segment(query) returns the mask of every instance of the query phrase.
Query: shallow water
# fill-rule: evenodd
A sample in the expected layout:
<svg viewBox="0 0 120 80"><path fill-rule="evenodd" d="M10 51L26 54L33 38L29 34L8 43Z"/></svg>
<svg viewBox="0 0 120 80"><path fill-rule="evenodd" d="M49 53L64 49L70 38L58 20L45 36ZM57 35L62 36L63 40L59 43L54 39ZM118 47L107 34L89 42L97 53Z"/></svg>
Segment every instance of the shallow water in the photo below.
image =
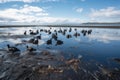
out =
<svg viewBox="0 0 120 80"><path fill-rule="evenodd" d="M29 43L22 43L23 40L28 40L35 37L36 35L31 35L30 36L29 31L30 29L34 31L42 29L46 29L48 30L51 28L47 27L20 27L22 28L18 27L17 28L11 27L13 28L0 28L0 49L7 49L7 46L5 45L9 44L13 46L15 46L21 50L21 52L24 52L26 49L26 45L32 46L38 50L47 49L59 51L64 53L65 57L69 59L70 57L81 58L82 56L82 60L84 63L85 61L87 66L85 66L87 69L92 70L97 69L94 67L98 65L103 65L108 68L118 68L120 67L119 63L114 62L112 59L115 58L120 58L120 29L96 28L72 28L72 30L70 33L69 30L71 28L67 27L61 27L62 30L66 29L67 31L65 35L63 35L60 33L58 33L58 40L62 40L63 42L64 43L60 45L56 45L56 42L53 38L52 43L52 45L48 45L47 46L46 41L51 38L51 33L49 36L49 34L44 32L40 32L38 35L41 34L42 39L40 41L39 39L39 44L37 45ZM88 35L87 33L85 36L80 32L84 29L85 30L92 30L92 33ZM58 30L57 31L61 28L57 27L52 27L51 32L54 33L54 30ZM76 32L80 33L80 36L75 37L73 34L75 33ZM67 33L72 35L72 38L66 38ZM23 35L24 31L27 31L27 35ZM77 29L76 31L74 30Z"/></svg>

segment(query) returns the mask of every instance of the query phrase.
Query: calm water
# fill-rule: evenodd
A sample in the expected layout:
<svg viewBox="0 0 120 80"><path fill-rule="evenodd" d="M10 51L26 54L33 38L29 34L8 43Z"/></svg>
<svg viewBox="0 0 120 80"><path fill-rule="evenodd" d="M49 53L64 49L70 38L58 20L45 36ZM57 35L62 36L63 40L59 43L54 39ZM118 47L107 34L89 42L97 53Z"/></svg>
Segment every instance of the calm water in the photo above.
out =
<svg viewBox="0 0 120 80"><path fill-rule="evenodd" d="M16 28L12 27L14 28L0 28L0 49L7 49L7 46L5 45L9 44L18 47L23 53L26 49L26 45L28 45L32 46L37 49L40 50L44 49L48 49L62 52L67 57L65 58L70 58L72 54L72 57L82 57L82 60L89 64L86 64L90 66L85 68L91 69L95 69L96 64L101 64L109 68L116 68L120 67L120 65L112 60L114 58L120 58L120 29L109 29L87 28L72 28L72 30L70 33L69 30L71 28L65 27L61 27L62 30L66 29L67 31L65 35L58 33L58 40L62 40L63 42L64 43L60 45L56 45L56 41L53 39L51 45L47 45L46 42L48 40L51 38L51 34L46 33L44 32L40 32L39 34L32 36L34 35L29 35L29 31L30 29L34 31L42 29L46 29L48 30L51 28L47 27L26 27ZM39 40L39 44L37 45L36 45L29 43L21 43L26 40L26 41L38 35L41 34L41 40ZM91 34L87 35L89 34L84 35L80 32L84 29L85 30L92 30ZM51 32L54 33L54 30L58 30L57 31L61 28L57 27L55 27L51 29ZM80 36L75 37L74 34L75 32L80 33ZM66 35L68 34L72 35L72 38L67 38ZM27 31L27 35L23 35L24 31ZM74 30L77 29L76 31Z"/></svg>

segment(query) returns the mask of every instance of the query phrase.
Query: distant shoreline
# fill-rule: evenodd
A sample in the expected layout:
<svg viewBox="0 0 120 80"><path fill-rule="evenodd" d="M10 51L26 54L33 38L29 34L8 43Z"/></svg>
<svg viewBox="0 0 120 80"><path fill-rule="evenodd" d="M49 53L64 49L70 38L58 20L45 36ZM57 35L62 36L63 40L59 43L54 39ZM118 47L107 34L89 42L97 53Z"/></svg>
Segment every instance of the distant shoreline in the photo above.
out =
<svg viewBox="0 0 120 80"><path fill-rule="evenodd" d="M13 27L74 27L87 28L120 28L120 26L98 26L94 25L96 26L92 25L83 25L85 26L81 25L0 25L0 28L4 28Z"/></svg>

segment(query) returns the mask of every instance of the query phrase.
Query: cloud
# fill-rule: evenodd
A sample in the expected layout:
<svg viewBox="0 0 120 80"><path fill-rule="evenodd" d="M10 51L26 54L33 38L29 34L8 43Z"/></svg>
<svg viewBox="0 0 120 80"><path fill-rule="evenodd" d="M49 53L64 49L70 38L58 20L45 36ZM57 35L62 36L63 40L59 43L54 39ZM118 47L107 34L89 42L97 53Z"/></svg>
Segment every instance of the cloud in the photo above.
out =
<svg viewBox="0 0 120 80"><path fill-rule="evenodd" d="M41 8L36 6L23 5L25 6L23 6L18 9L14 8L10 8L2 10L0 10L0 16L4 16L2 17L9 15L10 16L14 15L12 16L17 15L27 15L25 14L29 15L33 15L31 14L37 15L33 13L38 13L42 15L42 16L45 15L49 15L45 12L46 11Z"/></svg>
<svg viewBox="0 0 120 80"><path fill-rule="evenodd" d="M46 2L55 2L60 0L0 0L0 3L13 2L17 2L15 1L20 2L28 3L35 2L41 2L39 1Z"/></svg>
<svg viewBox="0 0 120 80"><path fill-rule="evenodd" d="M14 8L10 8L2 10L0 10L0 19L2 19L4 23L3 17L4 18L6 22L8 18L8 21L10 19L11 20L12 19L14 21L21 21L19 22L23 21L23 22L27 20L28 22L33 20L37 17L43 16L47 16L48 14L49 13L45 12L46 11L42 9L42 8L34 6L24 5L24 6L19 8L19 9Z"/></svg>
<svg viewBox="0 0 120 80"><path fill-rule="evenodd" d="M109 19L107 20L111 19L112 21L117 20L119 21L120 19L120 9L116 9L115 7L108 7L106 8L97 10L93 9L91 9L91 11L90 16L92 20L97 20L97 19L102 20L106 20Z"/></svg>
<svg viewBox="0 0 120 80"><path fill-rule="evenodd" d="M23 6L18 8L12 7L14 8L9 8L0 10L0 22L5 23L3 22L10 23L15 22L30 23L79 23L82 21L78 18L68 18L54 17L50 17L49 13L44 10L43 8L35 6L25 5Z"/></svg>
<svg viewBox="0 0 120 80"><path fill-rule="evenodd" d="M81 13L83 10L83 8L77 8L76 11L77 12Z"/></svg>

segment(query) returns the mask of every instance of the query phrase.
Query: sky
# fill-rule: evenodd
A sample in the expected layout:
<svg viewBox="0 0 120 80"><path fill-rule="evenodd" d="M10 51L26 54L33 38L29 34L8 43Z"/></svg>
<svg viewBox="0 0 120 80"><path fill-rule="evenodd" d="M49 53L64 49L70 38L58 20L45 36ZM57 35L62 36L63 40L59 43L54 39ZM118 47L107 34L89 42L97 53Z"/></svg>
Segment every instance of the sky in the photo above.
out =
<svg viewBox="0 0 120 80"><path fill-rule="evenodd" d="M91 22L120 22L120 0L0 0L0 23L3 24L75 24Z"/></svg>

